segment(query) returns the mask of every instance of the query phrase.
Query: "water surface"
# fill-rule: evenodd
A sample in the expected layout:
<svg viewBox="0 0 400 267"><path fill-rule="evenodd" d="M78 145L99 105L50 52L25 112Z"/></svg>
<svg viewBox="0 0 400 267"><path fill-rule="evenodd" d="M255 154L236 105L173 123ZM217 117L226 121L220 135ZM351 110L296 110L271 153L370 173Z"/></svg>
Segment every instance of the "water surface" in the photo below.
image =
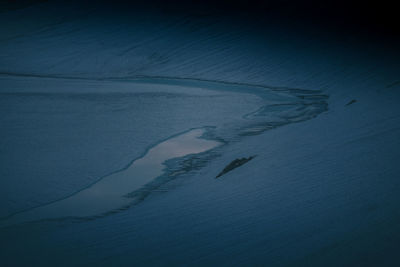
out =
<svg viewBox="0 0 400 267"><path fill-rule="evenodd" d="M69 217L83 217L99 215L122 207L132 202L132 198L127 197L128 194L138 190L162 174L165 167L164 162L169 159L181 157L191 154L195 154L207 151L221 144L217 141L202 139L205 129L193 129L189 131L166 140L149 149L144 156L136 160L126 168L103 178L99 181L91 186L78 192L70 197L24 212L12 216L6 223L16 223L46 219Z"/></svg>

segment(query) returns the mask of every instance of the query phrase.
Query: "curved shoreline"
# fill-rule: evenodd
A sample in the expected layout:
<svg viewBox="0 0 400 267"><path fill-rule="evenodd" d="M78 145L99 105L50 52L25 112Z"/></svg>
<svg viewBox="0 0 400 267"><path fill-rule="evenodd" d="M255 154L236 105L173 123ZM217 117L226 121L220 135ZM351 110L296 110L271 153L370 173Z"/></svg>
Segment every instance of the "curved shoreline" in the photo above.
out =
<svg viewBox="0 0 400 267"><path fill-rule="evenodd" d="M252 94L257 96L264 100L264 105L260 106L254 111L241 116L247 121L239 127L224 129L218 129L224 131L221 138L221 133L215 134L209 139L216 140L222 140L223 144L235 141L231 138L240 138L246 136L259 134L267 130L282 126L289 123L298 122L313 118L322 112L327 110L326 95L322 95L320 91L306 90L294 88L278 87L271 87L215 81L211 81L181 78L155 77L138 77L136 78L123 78L101 79L113 82L123 82L139 84L154 84L178 86L182 86L190 88L199 88L217 91L225 91L239 93ZM45 207L50 206L69 199L95 186L106 178L127 170L137 161L144 157L154 148L167 141L196 129L192 128L162 140L149 147L142 155L129 162L125 167L101 177L97 180L89 185L65 197L42 205L17 212L9 215L0 219L8 221L8 219ZM275 105L279 105L297 108L289 112L289 115L282 115L281 109L275 114L267 109ZM26 76L32 78L52 78L63 79L64 77ZM88 215L97 215L109 212L116 209L109 209L100 213ZM224 135L228 131L233 131L227 139ZM135 189L131 189L129 193L131 196ZM153 180L163 173L159 173ZM166 158L163 164L169 159ZM75 79L71 77L65 79ZM288 111L284 109L283 113ZM184 158L184 156L178 158Z"/></svg>
<svg viewBox="0 0 400 267"><path fill-rule="evenodd" d="M158 177L164 172L165 162L171 159L183 157L208 151L222 144L222 143L202 138L207 129L205 128L199 128L197 129L191 129L179 134L170 137L163 141L159 142L147 150L144 155L134 160L126 167L101 178L96 182L65 198L8 216L2 223L3 225L8 223L11 224L59 218L74 217L87 217L100 215L122 207L133 201L128 195L139 190Z"/></svg>

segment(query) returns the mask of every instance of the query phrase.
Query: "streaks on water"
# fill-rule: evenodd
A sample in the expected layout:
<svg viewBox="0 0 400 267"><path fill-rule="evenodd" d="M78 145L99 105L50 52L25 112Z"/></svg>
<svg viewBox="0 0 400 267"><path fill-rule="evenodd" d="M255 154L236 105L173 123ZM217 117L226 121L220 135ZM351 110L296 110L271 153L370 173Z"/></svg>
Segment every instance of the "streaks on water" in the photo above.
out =
<svg viewBox="0 0 400 267"><path fill-rule="evenodd" d="M267 130L273 129L277 127L292 123L305 121L313 118L317 116L321 113L328 110L328 104L327 102L328 96L323 94L319 91L304 90L298 89L285 89L287 90L279 89L271 89L274 91L284 92L294 96L294 98L281 101L277 103L267 103L254 112L245 115L245 118L252 122L244 126L239 131L239 136L244 136L257 135Z"/></svg>
<svg viewBox="0 0 400 267"><path fill-rule="evenodd" d="M160 84L170 84L178 86L185 86L195 88L204 88L217 91L228 91L256 95L262 99L263 104L250 113L246 114L234 125L222 125L189 131L177 137L173 137L149 150L147 157L134 161L128 169L114 174L109 177L105 177L91 187L87 188L68 198L16 215L16 222L31 220L55 219L64 217L77 218L95 218L123 210L141 201L153 192L166 192L170 189L165 185L170 181L185 174L190 174L199 170L205 166L212 160L220 156L222 152L222 148L230 143L239 141L248 136L257 135L269 130L292 123L305 121L311 119L328 110L328 96L317 90L305 90L296 88L278 87L254 86L247 84L234 84L222 82L184 79L162 78L151 79L142 78L137 81L128 79L127 82L151 83L155 85ZM155 150L164 147L165 151L154 157L156 162L150 157ZM177 141L183 144L181 153L176 153ZM144 178L140 181L135 181L138 175ZM173 97L173 95L166 93L164 97ZM82 200L87 204L82 206ZM110 195L113 201L109 201Z"/></svg>

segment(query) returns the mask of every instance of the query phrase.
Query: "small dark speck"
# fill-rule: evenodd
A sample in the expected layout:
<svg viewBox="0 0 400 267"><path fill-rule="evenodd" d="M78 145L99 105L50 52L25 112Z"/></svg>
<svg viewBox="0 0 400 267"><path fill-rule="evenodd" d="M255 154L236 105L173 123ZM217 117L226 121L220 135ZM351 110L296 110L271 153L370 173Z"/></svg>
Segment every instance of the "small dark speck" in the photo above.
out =
<svg viewBox="0 0 400 267"><path fill-rule="evenodd" d="M386 88L389 88L394 87L400 85L400 81L396 81L386 86Z"/></svg>
<svg viewBox="0 0 400 267"><path fill-rule="evenodd" d="M357 102L357 100L353 99L351 101L346 104L346 106L348 106L352 104Z"/></svg>

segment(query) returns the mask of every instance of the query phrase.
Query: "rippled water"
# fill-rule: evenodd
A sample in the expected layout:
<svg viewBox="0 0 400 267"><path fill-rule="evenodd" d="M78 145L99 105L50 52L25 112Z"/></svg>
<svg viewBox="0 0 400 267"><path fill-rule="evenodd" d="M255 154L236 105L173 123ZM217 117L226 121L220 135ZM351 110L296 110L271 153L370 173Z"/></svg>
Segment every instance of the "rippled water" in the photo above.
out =
<svg viewBox="0 0 400 267"><path fill-rule="evenodd" d="M152 148L142 157L136 160L127 168L105 177L98 182L87 188L82 190L71 196L44 206L33 209L29 211L17 214L4 223L17 223L27 221L65 217L84 217L97 215L125 206L133 200L125 195L138 190L151 181L162 174L164 167L164 162L169 159L186 156L186 155L200 153L211 149L221 144L217 141L202 139L205 129L194 129L180 135L173 137L162 142Z"/></svg>
<svg viewBox="0 0 400 267"><path fill-rule="evenodd" d="M185 157L186 163L168 167L169 171L173 170L173 177L205 165L209 161L207 154L194 162L188 155L205 152L223 143L237 142L249 135L255 135L276 127L313 118L327 109L326 96L317 91L283 88L276 88L195 80L163 79L147 79L149 80L95 82L79 83L87 92L75 92L75 84L70 85L64 80L70 93L26 92L4 93L3 114L0 118L5 126L2 140L6 140L4 147L20 158L24 155L26 160L16 160L11 157L3 159L8 167L3 170L7 188L15 187L24 192L19 194L9 189L3 197L10 202L14 198L16 203L32 195L39 198L39 205L3 218L1 225L38 220L71 217L88 217L100 215L120 209L132 203L132 197L137 196L143 186L151 184L157 177L161 177L170 159ZM110 170L106 176L95 175L103 169L109 169L121 155L131 155L127 162L132 161L124 168L119 167ZM39 192L49 192L45 196L56 193L60 189L71 192L49 203L37 196ZM79 186L84 180L83 174L94 172L91 185ZM141 156L137 155L143 144L158 142ZM41 90L49 90L60 84L59 81L48 81L48 86ZM25 180L26 184L22 187L10 181ZM4 209L10 210L11 205L4 204ZM117 91L110 92L110 88L118 88ZM208 139L200 138L205 133ZM68 186L76 188L72 191ZM179 135L173 134L185 131Z"/></svg>

